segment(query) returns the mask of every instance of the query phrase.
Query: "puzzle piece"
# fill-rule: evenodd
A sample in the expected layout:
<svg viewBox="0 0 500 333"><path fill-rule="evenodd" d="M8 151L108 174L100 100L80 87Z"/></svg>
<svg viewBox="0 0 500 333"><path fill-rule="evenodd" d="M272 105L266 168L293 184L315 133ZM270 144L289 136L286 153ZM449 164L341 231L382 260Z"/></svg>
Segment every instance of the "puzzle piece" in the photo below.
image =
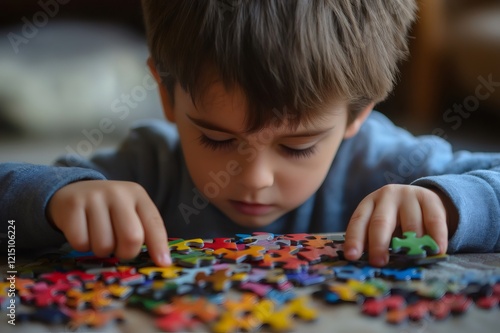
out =
<svg viewBox="0 0 500 333"><path fill-rule="evenodd" d="M277 239L282 240L289 240L291 243L291 245L301 245L311 239L309 238L312 237L316 237L312 235L305 233L299 233L295 234L287 234L280 236L277 237Z"/></svg>
<svg viewBox="0 0 500 333"><path fill-rule="evenodd" d="M415 303L406 306L405 308L393 309L387 312L386 319L387 322L393 324L400 324L410 319L410 320L419 322L425 318L429 315L429 302L424 300L420 300Z"/></svg>
<svg viewBox="0 0 500 333"><path fill-rule="evenodd" d="M298 259L294 254L298 252L299 248L294 246L292 247L285 246L278 250L270 250L266 253L261 261L257 263L258 267L272 268L279 267L289 272L298 272L302 271L308 267L308 262L303 260Z"/></svg>
<svg viewBox="0 0 500 333"><path fill-rule="evenodd" d="M87 306L87 305L92 308L100 310L103 308L108 307L111 303L111 295L108 289L99 284L92 289L87 291L82 291L75 289L67 290L66 295L67 299L66 304L72 308L81 309Z"/></svg>
<svg viewBox="0 0 500 333"><path fill-rule="evenodd" d="M259 246L250 246L243 250L238 250L236 251L224 248L221 248L214 251L213 254L218 257L222 257L223 261L240 263L245 260L254 261L262 260L264 256L265 251L266 251L265 247Z"/></svg>
<svg viewBox="0 0 500 333"><path fill-rule="evenodd" d="M446 282L438 280L432 280L430 281L426 281L422 283L414 283L412 284L418 296L431 299L439 299L445 295L448 290L448 285Z"/></svg>
<svg viewBox="0 0 500 333"><path fill-rule="evenodd" d="M156 319L155 322L155 326L162 330L166 332L178 332L190 330L191 331L197 326L199 325L199 321L191 317L188 313L182 311L176 310L178 311L173 311Z"/></svg>
<svg viewBox="0 0 500 333"><path fill-rule="evenodd" d="M133 292L133 288L127 285L111 284L105 284L101 280L96 282L92 282L85 284L86 290L91 290L95 291L102 290L106 290L113 298L118 299L125 299Z"/></svg>
<svg viewBox="0 0 500 333"><path fill-rule="evenodd" d="M303 296L294 299L287 303L286 303L280 308L271 313L267 312L263 312L262 318L262 322L270 326L273 331L290 331L293 327L293 318L299 318L306 321L312 321L318 318L318 312L310 305L309 297Z"/></svg>
<svg viewBox="0 0 500 333"><path fill-rule="evenodd" d="M22 297L30 294L31 293L31 289L34 285L35 284L34 280L30 279L17 278L15 281L15 288L17 291L17 296ZM2 283L0 283L0 297L2 294ZM6 286L10 286L10 282L8 285L6 282ZM5 297L8 294L4 294Z"/></svg>
<svg viewBox="0 0 500 333"><path fill-rule="evenodd" d="M261 232L255 232L249 237L241 239L244 244L262 246L266 248L266 250L276 249L280 249L281 246L290 246L292 241L283 239L275 238L275 235L271 233Z"/></svg>
<svg viewBox="0 0 500 333"><path fill-rule="evenodd" d="M403 233L404 238L393 237L391 244L392 252L397 253L404 252L407 256L414 257L425 257L428 255L434 255L439 253L439 247L435 241L429 235L425 235L421 237L417 237L415 232L409 231Z"/></svg>
<svg viewBox="0 0 500 333"><path fill-rule="evenodd" d="M455 315L460 315L465 313L469 308L472 303L472 300L464 295L460 294L446 294L441 298L430 302L429 307L430 312L433 317L438 320L442 320L448 317L451 313Z"/></svg>
<svg viewBox="0 0 500 333"><path fill-rule="evenodd" d="M89 274L83 271L79 270L73 270L68 272L54 272L42 274L39 278L46 281L50 282L54 284L60 281L67 281L76 280L84 282L89 282L98 280L96 274Z"/></svg>
<svg viewBox="0 0 500 333"><path fill-rule="evenodd" d="M216 257L208 254L203 250L192 250L188 253L171 253L171 257L174 263L175 263L179 266L191 268L205 266L210 266L216 263L217 260Z"/></svg>
<svg viewBox="0 0 500 333"><path fill-rule="evenodd" d="M102 328L110 322L121 322L125 321L125 317L124 312L120 309L116 309L104 311L89 309L88 310L78 311L66 311L71 318L69 323L68 328L75 331L82 327L87 326L97 328Z"/></svg>
<svg viewBox="0 0 500 333"><path fill-rule="evenodd" d="M329 304L336 304L348 302L349 303L354 303L358 301L358 296L356 292L351 288L345 284L333 283L324 284L320 290L313 293L314 296L323 300Z"/></svg>
<svg viewBox="0 0 500 333"><path fill-rule="evenodd" d="M266 296L267 299L272 300L275 304L279 305L283 305L283 304L288 302L294 299L298 296L292 291L281 291L274 289L272 289Z"/></svg>
<svg viewBox="0 0 500 333"><path fill-rule="evenodd" d="M332 268L335 273L336 278L340 280L348 280L352 279L362 281L373 277L380 272L380 268L370 267L372 266L359 267L352 265L345 265L347 266L334 267Z"/></svg>
<svg viewBox="0 0 500 333"><path fill-rule="evenodd" d="M229 269L221 269L223 270L218 270L208 276L205 272L200 272L196 275L195 279L198 284L202 286L206 285L211 287L215 292L219 292L226 291L231 287L232 283L231 277L231 273Z"/></svg>
<svg viewBox="0 0 500 333"><path fill-rule="evenodd" d="M262 298L267 296L273 289L271 286L262 283L252 282L245 282L241 284L240 284L238 288L239 290L251 292L257 295Z"/></svg>
<svg viewBox="0 0 500 333"><path fill-rule="evenodd" d="M430 316L437 320L442 320L448 317L450 313L457 314L462 314L466 312L472 303L472 300L462 295L447 294L446 296L436 300L420 299L413 304L409 304L404 308L393 309L388 311L386 318L387 322L394 324L399 324L409 319L413 321L420 321Z"/></svg>
<svg viewBox="0 0 500 333"><path fill-rule="evenodd" d="M222 248L224 248L232 250L240 250L245 248L245 244L238 244L234 242L232 238L215 238L210 242L205 242L203 248L205 249L209 249L216 250ZM240 247L237 246L240 245Z"/></svg>
<svg viewBox="0 0 500 333"><path fill-rule="evenodd" d="M103 272L100 274L103 281L108 284L115 283L128 286L133 285L139 285L145 282L145 275L137 273L136 268L128 266L117 266L116 271L110 272Z"/></svg>
<svg viewBox="0 0 500 333"><path fill-rule="evenodd" d="M194 248L203 248L204 244L204 243L203 239L199 238L195 239L191 239L187 240L181 239L173 240L169 241L169 246L171 253L175 252L184 253L190 253L193 249Z"/></svg>
<svg viewBox="0 0 500 333"><path fill-rule="evenodd" d="M332 244L321 247L314 247L308 245L302 248L300 248L298 254L297 252L297 257L306 260L311 264L315 264L324 261L332 261L338 259L338 255L337 250Z"/></svg>
<svg viewBox="0 0 500 333"><path fill-rule="evenodd" d="M127 302L127 305L132 307L136 307L144 310L149 313L153 311L161 305L165 304L167 300L161 299L154 299L149 297L143 296L139 294L135 294L130 297Z"/></svg>
<svg viewBox="0 0 500 333"><path fill-rule="evenodd" d="M256 295L249 293L243 293L239 300L226 299L222 305L224 310L221 314L220 318L211 325L211 331L216 333L237 332L244 330L245 331L254 331L262 325L262 321L253 316L255 315L247 316L254 311L263 315L266 311L272 311L272 307L268 310L263 305L269 306L273 303L268 300L264 300L260 306Z"/></svg>
<svg viewBox="0 0 500 333"><path fill-rule="evenodd" d="M143 267L139 269L139 273L144 275L148 277L148 279L153 279L156 277L160 277L164 279L170 279L178 277L180 272L182 272L183 268L173 265L165 267L158 267L154 266L148 267Z"/></svg>
<svg viewBox="0 0 500 333"><path fill-rule="evenodd" d="M35 305L37 307L44 307L54 305L60 306L66 303L66 292L74 288L81 288L81 282L77 281L64 281L60 280L53 284L48 284L43 281L37 282L30 288L31 294L21 295L21 300L26 303Z"/></svg>
<svg viewBox="0 0 500 333"><path fill-rule="evenodd" d="M207 323L214 320L218 317L219 313L219 308L214 304L210 302L207 298L193 296L181 296L173 297L171 301L167 304L163 304L159 306L154 309L154 313L158 315L163 315L168 314L175 311L180 311L189 313L191 317L195 317L203 322Z"/></svg>
<svg viewBox="0 0 500 333"><path fill-rule="evenodd" d="M325 281L325 277L321 275L316 274L312 274L308 272L299 272L297 273L287 273L286 275L289 281L299 286L307 286L321 283Z"/></svg>
<svg viewBox="0 0 500 333"><path fill-rule="evenodd" d="M392 295L385 298L380 299L374 298L365 300L365 301L362 305L362 313L369 316L379 316L387 311L392 310L401 309L405 308L406 304L405 300L402 296L398 295Z"/></svg>
<svg viewBox="0 0 500 333"><path fill-rule="evenodd" d="M495 307L500 304L500 283L496 283L492 288L492 292L491 295L485 295L480 297L476 299L475 303L479 308L486 309L491 309Z"/></svg>
<svg viewBox="0 0 500 333"><path fill-rule="evenodd" d="M380 275L384 277L388 277L398 281L411 280L420 280L422 277L422 273L420 268L414 267L410 267L412 268L400 269L382 268L380 271Z"/></svg>

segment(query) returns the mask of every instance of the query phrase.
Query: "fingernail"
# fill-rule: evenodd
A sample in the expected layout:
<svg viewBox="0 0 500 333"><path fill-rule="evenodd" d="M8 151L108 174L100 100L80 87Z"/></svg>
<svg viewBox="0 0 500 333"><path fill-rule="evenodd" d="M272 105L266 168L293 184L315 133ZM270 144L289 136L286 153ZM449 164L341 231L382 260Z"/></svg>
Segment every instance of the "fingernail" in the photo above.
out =
<svg viewBox="0 0 500 333"><path fill-rule="evenodd" d="M386 259L382 257L378 257L380 258L376 258L373 260L373 264L376 266L385 266L386 264Z"/></svg>
<svg viewBox="0 0 500 333"><path fill-rule="evenodd" d="M165 265L171 265L172 263L172 261L170 255L168 253L164 253L160 258L160 262L164 264Z"/></svg>
<svg viewBox="0 0 500 333"><path fill-rule="evenodd" d="M355 248L349 248L346 252L345 254L349 257L353 258L358 256L358 250Z"/></svg>

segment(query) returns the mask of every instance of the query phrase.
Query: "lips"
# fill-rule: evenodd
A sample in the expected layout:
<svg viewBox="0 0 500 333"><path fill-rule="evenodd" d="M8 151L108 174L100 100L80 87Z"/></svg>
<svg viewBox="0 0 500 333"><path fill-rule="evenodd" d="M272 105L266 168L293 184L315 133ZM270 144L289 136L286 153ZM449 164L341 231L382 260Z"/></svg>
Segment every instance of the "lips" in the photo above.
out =
<svg viewBox="0 0 500 333"><path fill-rule="evenodd" d="M236 210L242 214L247 215L256 216L265 215L269 213L273 208L273 205L269 205L256 203L252 203L230 200L231 204Z"/></svg>

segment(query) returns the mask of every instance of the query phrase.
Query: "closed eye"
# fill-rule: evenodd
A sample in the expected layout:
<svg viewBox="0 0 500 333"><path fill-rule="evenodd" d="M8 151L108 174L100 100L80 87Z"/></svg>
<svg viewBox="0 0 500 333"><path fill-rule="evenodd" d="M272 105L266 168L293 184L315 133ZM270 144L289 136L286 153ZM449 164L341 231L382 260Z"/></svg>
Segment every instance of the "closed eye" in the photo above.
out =
<svg viewBox="0 0 500 333"><path fill-rule="evenodd" d="M199 141L201 145L214 151L227 149L232 147L235 140L236 139L229 139L220 141L211 139L205 135L203 134L199 136L198 141Z"/></svg>
<svg viewBox="0 0 500 333"><path fill-rule="evenodd" d="M290 157L299 159L302 158L307 158L311 156L316 152L316 148L314 145L310 147L303 149L298 149L292 148L282 145L282 149L284 153Z"/></svg>

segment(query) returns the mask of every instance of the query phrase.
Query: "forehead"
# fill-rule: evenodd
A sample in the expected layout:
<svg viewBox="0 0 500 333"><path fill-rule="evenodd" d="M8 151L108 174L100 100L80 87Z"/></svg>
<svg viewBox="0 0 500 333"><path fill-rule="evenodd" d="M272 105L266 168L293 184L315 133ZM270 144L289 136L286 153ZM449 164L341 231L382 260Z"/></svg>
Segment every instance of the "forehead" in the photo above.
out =
<svg viewBox="0 0 500 333"><path fill-rule="evenodd" d="M184 105L184 110L190 117L194 117L220 124L226 124L230 125L233 131L244 133L254 132L266 127L285 130L311 129L321 127L325 127L325 123L330 124L334 120L347 113L347 103L340 100L333 100L329 103L320 109L312 110L302 110L300 115L296 112L292 112L286 107L276 108L272 108L264 110L250 110L246 93L237 85L229 87L225 86L221 80L215 78L203 84L201 89L193 96L177 85L175 91L175 100L180 102ZM253 131L248 131L248 118L252 112L260 113L260 117L264 112L266 120L260 128ZM297 122L295 117L300 117L300 121Z"/></svg>

